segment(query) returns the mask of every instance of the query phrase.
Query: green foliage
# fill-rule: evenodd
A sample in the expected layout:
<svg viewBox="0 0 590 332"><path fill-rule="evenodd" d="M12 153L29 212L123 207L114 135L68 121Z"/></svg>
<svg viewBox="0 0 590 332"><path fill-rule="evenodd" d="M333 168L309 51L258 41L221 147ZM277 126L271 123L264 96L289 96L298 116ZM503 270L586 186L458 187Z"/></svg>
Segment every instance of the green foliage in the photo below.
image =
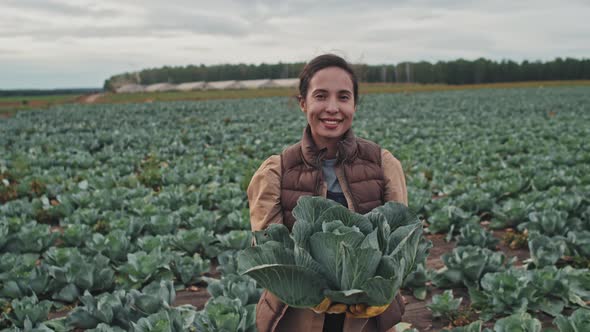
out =
<svg viewBox="0 0 590 332"><path fill-rule="evenodd" d="M109 259L101 255L90 257L81 255L78 250L66 248L60 249L53 247L45 255L48 266L48 273L52 280L52 285L56 291L51 298L70 303L75 301L85 291L106 291L110 290L114 287L115 277L115 271L109 266Z"/></svg>
<svg viewBox="0 0 590 332"><path fill-rule="evenodd" d="M468 224L460 229L460 234L457 239L457 246L478 246L483 248L487 248L493 250L496 246L499 241L495 238L491 232L485 230L481 225L477 224Z"/></svg>
<svg viewBox="0 0 590 332"><path fill-rule="evenodd" d="M564 315L559 315L554 319L553 323L558 327L560 332L575 332L586 331L590 330L590 309L586 308L580 308L575 311L568 317L562 316Z"/></svg>
<svg viewBox="0 0 590 332"><path fill-rule="evenodd" d="M59 237L58 233L51 231L48 225L37 224L36 222L32 221L21 228L18 233L8 237L5 244L5 250L9 252L22 253L42 253L54 244L55 240Z"/></svg>
<svg viewBox="0 0 590 332"><path fill-rule="evenodd" d="M527 313L516 313L512 315L498 320L494 325L494 331L499 332L511 332L515 331L530 332L542 332L542 325L540 321Z"/></svg>
<svg viewBox="0 0 590 332"><path fill-rule="evenodd" d="M140 182L145 186L151 188L156 191L158 191L162 184L162 167L166 163L161 162L158 157L152 154L148 154L140 163L137 173L138 173L137 177Z"/></svg>
<svg viewBox="0 0 590 332"><path fill-rule="evenodd" d="M404 279L416 267L416 256L421 238L422 224L400 203L389 202L363 216L355 213L332 201L320 197L302 196L292 213L296 219L291 235L283 224L273 225L263 232L264 236L256 235L257 246L243 250L238 257L240 271L256 280L259 285L269 290L283 301L291 306L304 308L316 306L327 296L334 302L350 304L365 303L372 305L383 305L391 302Z"/></svg>
<svg viewBox="0 0 590 332"><path fill-rule="evenodd" d="M485 186L483 190L478 188L470 190L456 197L455 202L459 207L466 211L472 211L479 215L480 214L491 211L495 203L495 200L492 195L488 192L484 191L486 189ZM490 187L496 186L498 189L497 183L491 181L488 183Z"/></svg>
<svg viewBox="0 0 590 332"><path fill-rule="evenodd" d="M218 263L217 270L219 272L224 276L234 274L238 274L238 265L237 258L238 252L233 250L228 250L221 253L217 256Z"/></svg>
<svg viewBox="0 0 590 332"><path fill-rule="evenodd" d="M89 255L94 255L101 254L109 258L111 261L119 263L126 260L127 253L131 251L131 244L129 238L124 230L113 230L105 236L99 233L94 233L86 243L86 250Z"/></svg>
<svg viewBox="0 0 590 332"><path fill-rule="evenodd" d="M150 217L149 222L145 226L145 230L149 233L153 235L165 235L175 233L180 223L179 219L176 215L170 214L168 215L155 215Z"/></svg>
<svg viewBox="0 0 590 332"><path fill-rule="evenodd" d="M587 259L590 258L590 231L584 231L572 231L568 232L566 242L567 242L567 246L573 256L577 256L582 257Z"/></svg>
<svg viewBox="0 0 590 332"><path fill-rule="evenodd" d="M234 248L250 245L239 231L251 229L245 188L247 179L260 162L298 140L305 122L296 104L285 98L113 105L73 105L20 113L0 122L0 188L12 199L0 202L0 305L35 294L40 299L73 298L92 283L89 295L118 294L124 289L123 306L131 287L139 288L153 280L174 280L176 289L197 281L204 267L191 261L195 252L203 258L216 258L223 279L238 272ZM590 146L587 140L590 116L583 107L590 104L588 87L556 87L459 91L448 93L411 93L415 87L400 86L407 94L363 95L363 111L355 116L354 133L374 141L393 153L402 163L407 181L411 208L443 232L459 234L461 226L489 219L492 227L523 226L522 244L529 245L534 264L527 264L529 269L547 265L547 270L536 271L533 283L527 273L517 276L513 290L506 281L504 292L479 289L495 309L484 309L484 315L503 316L519 311L522 303L532 315L540 311L557 312L562 306L574 309L590 300L587 269L589 260L590 204ZM404 262L404 287L412 289L417 297L425 297L428 275L421 258L427 242L420 240L414 261ZM107 288L100 285L103 279L95 268L93 278L86 272L99 256L109 259L105 271L115 270L117 283ZM137 280L132 282L121 268L128 265L128 254L149 253L160 248L161 259L136 258L146 265L129 274ZM382 233L387 233L384 226L373 243L388 250L393 246ZM292 239L289 233L266 234L279 244ZM559 267L568 264L579 268L554 273L549 265L555 262ZM203 227L203 238L182 233ZM45 322L46 327L59 330L58 322ZM465 218L455 215L456 208L463 210ZM156 98L175 98L169 94L161 94ZM257 239L260 246L270 241ZM364 87L367 91L385 87ZM9 328L7 319L0 328ZM120 329L131 330L131 323Z"/></svg>
<svg viewBox="0 0 590 332"><path fill-rule="evenodd" d="M36 266L36 262L39 256L36 254L25 254L5 253L0 255L0 281L10 280L12 276L20 276L32 270Z"/></svg>
<svg viewBox="0 0 590 332"><path fill-rule="evenodd" d="M404 289L408 288L413 290L413 295L416 299L423 300L426 298L427 292L427 288L426 284L431 278L429 271L428 272L424 266L424 263L418 263L415 270L410 273L404 281L403 286Z"/></svg>
<svg viewBox="0 0 590 332"><path fill-rule="evenodd" d="M96 327L100 323L111 325L120 324L126 327L128 323L123 313L124 309L122 299L125 292L119 291L112 294L108 293L102 294L94 298L90 293L86 292L80 299L81 305L77 306L67 317L67 325L78 328L88 329Z"/></svg>
<svg viewBox="0 0 590 332"><path fill-rule="evenodd" d="M459 229L465 225L477 223L479 222L479 217L473 215L456 206L449 205L447 206L443 206L442 209L436 211L427 218L429 226L428 227L428 232L433 233L439 233L446 232L453 233L454 229Z"/></svg>
<svg viewBox="0 0 590 332"><path fill-rule="evenodd" d="M4 247L8 240L9 229L7 224L1 223L0 224L0 250Z"/></svg>
<svg viewBox="0 0 590 332"><path fill-rule="evenodd" d="M38 295L38 296L47 295L51 293L55 290L46 265L32 267L30 270L16 268L2 276L3 285L0 289L0 296L12 299L17 299L25 296Z"/></svg>
<svg viewBox="0 0 590 332"><path fill-rule="evenodd" d="M36 327L39 327L40 323L46 320L49 312L52 306L51 302L47 301L39 301L35 295L13 300L12 299L11 306L12 310L8 313L3 313L3 316L15 326L26 330L30 330Z"/></svg>
<svg viewBox="0 0 590 332"><path fill-rule="evenodd" d="M519 225L519 229L528 229L529 232L533 231L537 231L542 234L548 236L565 236L570 229L576 229L577 227L568 220L568 213L561 211L548 210L550 211L537 212L533 212L529 214L528 218L530 221L523 224Z"/></svg>
<svg viewBox="0 0 590 332"><path fill-rule="evenodd" d="M241 301L241 303L245 305L250 304L256 304L261 295L262 291L258 288L255 280L245 275L234 275L230 274L225 276L220 280L212 278L205 278L205 280L208 284L207 290L212 297L216 297L223 296L232 299L237 299Z"/></svg>
<svg viewBox="0 0 590 332"><path fill-rule="evenodd" d="M38 199L36 198L32 200L32 206L34 210L36 221L42 224L46 224L57 225L61 219L73 212L74 207L66 198L59 196L50 199L48 196L44 195Z"/></svg>
<svg viewBox="0 0 590 332"><path fill-rule="evenodd" d="M571 306L586 306L585 301L590 300L590 278L587 270L576 270L568 267L561 269L553 267L546 267L542 269L529 271L517 269L510 269L504 272L488 273L481 279L481 291L474 288L469 289L470 298L473 306L481 310L481 319L488 320L499 314L509 314L519 311L541 311L553 316L558 315L566 305Z"/></svg>
<svg viewBox="0 0 590 332"><path fill-rule="evenodd" d="M452 290L445 290L442 294L434 295L431 303L426 305L428 309L432 312L432 316L436 318L444 317L448 319L448 320L452 320L453 315L456 313L460 306L462 301L462 298L455 299Z"/></svg>
<svg viewBox="0 0 590 332"><path fill-rule="evenodd" d="M188 230L179 230L173 239L171 244L178 250L180 250L190 255L198 253L206 257L214 257L220 250L215 246L216 238L213 231L201 227Z"/></svg>
<svg viewBox="0 0 590 332"><path fill-rule="evenodd" d="M491 228L497 229L516 226L527 221L529 212L532 210L532 205L517 199L509 199L493 207L492 212L494 217L490 225Z"/></svg>
<svg viewBox="0 0 590 332"><path fill-rule="evenodd" d="M252 234L250 231L242 230L233 230L225 234L216 234L216 237L219 242L221 247L227 250L239 250L247 248L251 245L252 238Z"/></svg>
<svg viewBox="0 0 590 332"><path fill-rule="evenodd" d="M5 203L9 201L24 198L32 199L33 198L39 197L46 193L46 186L41 179L35 178L18 178L21 176L26 176L26 173L16 172L20 174L11 174L7 172L0 172L0 203Z"/></svg>
<svg viewBox="0 0 590 332"><path fill-rule="evenodd" d="M65 246L76 247L81 247L85 244L88 239L92 237L92 229L88 225L82 224L70 224L65 228L61 237L62 241Z"/></svg>
<svg viewBox="0 0 590 332"><path fill-rule="evenodd" d="M159 247L165 250L168 249L173 249L171 244L173 240L174 236L172 235L158 235L154 236L150 235L146 235L137 239L136 243L139 250L147 252L150 252L158 247Z"/></svg>
<svg viewBox="0 0 590 332"><path fill-rule="evenodd" d="M172 281L161 281L152 283L143 288L141 292L137 290L131 290L129 291L121 290L111 293L104 293L94 298L88 291L80 298L82 305L76 307L66 319L67 325L72 327L86 329L95 328L101 324L105 324L109 326L116 326L126 330L132 328L134 322L138 322L142 318L169 309L175 298L175 292Z"/></svg>
<svg viewBox="0 0 590 332"><path fill-rule="evenodd" d="M182 256L177 256L172 260L171 268L177 280L181 282L184 285L190 285L195 283L201 280L201 276L205 273L209 271L210 261L206 259L202 259L198 253L195 253L192 257Z"/></svg>
<svg viewBox="0 0 590 332"><path fill-rule="evenodd" d="M542 235L537 231L531 231L528 236L528 245L531 257L531 261L535 267L540 268L554 265L558 260L564 256L567 246L564 238L560 236L549 237Z"/></svg>
<svg viewBox="0 0 590 332"><path fill-rule="evenodd" d="M145 317L139 319L136 323L132 323L132 332L183 332L188 330L192 324L192 320L190 318L188 324L186 324L186 318L181 313L181 311L172 309L166 309L168 310L163 310ZM192 318L197 314L193 311Z"/></svg>
<svg viewBox="0 0 590 332"><path fill-rule="evenodd" d="M203 311L199 313L195 320L195 324L198 331L209 332L225 331L246 332L252 332L256 331L255 322L255 304L243 305L239 299L232 299L222 296L210 299L207 303Z"/></svg>
<svg viewBox="0 0 590 332"><path fill-rule="evenodd" d="M132 288L139 288L153 281L166 280L172 280L174 276L170 266L171 262L175 259L175 255L168 251L162 252L161 248L157 247L149 253L141 251L127 254L127 263L116 268L120 273L120 279L116 280L124 289Z"/></svg>
<svg viewBox="0 0 590 332"><path fill-rule="evenodd" d="M433 246L432 242L422 237L416 250L414 262L410 268L410 271L405 278L402 285L402 288L407 289L412 289L414 296L418 299L424 300L426 296L426 285L430 278L429 273L427 272L425 267L430 248Z"/></svg>
<svg viewBox="0 0 590 332"><path fill-rule="evenodd" d="M107 324L103 323L99 323L96 328L85 330L88 332L124 332L125 330L117 326L111 326Z"/></svg>
<svg viewBox="0 0 590 332"><path fill-rule="evenodd" d="M463 247L455 247L451 253L445 253L442 257L445 266L437 271L433 276L432 281L437 287L446 288L457 286L465 286L478 288L480 280L486 273L503 271L512 265L514 259L509 260L500 252L494 252L485 248L469 246Z"/></svg>
<svg viewBox="0 0 590 332"><path fill-rule="evenodd" d="M482 332L482 325L483 327L482 321L478 320L478 321L473 322L468 325L464 326L455 327L449 330L450 329L444 329L441 331L446 332ZM488 332L488 329L485 329L484 332Z"/></svg>

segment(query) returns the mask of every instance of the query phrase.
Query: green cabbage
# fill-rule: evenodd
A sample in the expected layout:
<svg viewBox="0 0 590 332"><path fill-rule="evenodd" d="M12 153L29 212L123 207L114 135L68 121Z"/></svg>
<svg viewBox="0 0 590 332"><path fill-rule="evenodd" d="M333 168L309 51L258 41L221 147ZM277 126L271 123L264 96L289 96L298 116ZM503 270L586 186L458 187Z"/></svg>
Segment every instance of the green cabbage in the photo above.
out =
<svg viewBox="0 0 590 332"><path fill-rule="evenodd" d="M371 305L383 305L391 303L406 276L415 269L418 263L417 259L422 232L422 223L401 203L389 202L364 215L357 214L334 202L320 197L305 196L300 198L293 214L296 219L291 235L284 225L272 224L265 230L254 234L257 245L242 251L238 256L238 268L240 273L249 275L262 287L267 289L289 306L304 308L316 306L327 296L334 302L349 304L365 303Z"/></svg>

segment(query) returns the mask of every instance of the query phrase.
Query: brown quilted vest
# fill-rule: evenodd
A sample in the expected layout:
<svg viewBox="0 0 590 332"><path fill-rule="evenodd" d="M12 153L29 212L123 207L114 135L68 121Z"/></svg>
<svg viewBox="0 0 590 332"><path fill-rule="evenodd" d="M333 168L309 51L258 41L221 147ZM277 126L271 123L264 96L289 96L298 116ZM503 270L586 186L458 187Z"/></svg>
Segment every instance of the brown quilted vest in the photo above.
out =
<svg viewBox="0 0 590 332"><path fill-rule="evenodd" d="M355 137L351 128L344 135L337 148L337 166L343 169L345 184L341 184L343 188L349 188L353 204L352 208L355 212L363 214L368 212L384 203L384 175L381 165L381 148L376 144L370 141ZM327 149L318 150L312 138L309 124L305 129L301 141L285 149L281 155L281 202L283 213L283 223L291 230L295 220L291 213L300 197L306 195L318 196L322 195L321 190L323 178L323 174L321 165Z"/></svg>

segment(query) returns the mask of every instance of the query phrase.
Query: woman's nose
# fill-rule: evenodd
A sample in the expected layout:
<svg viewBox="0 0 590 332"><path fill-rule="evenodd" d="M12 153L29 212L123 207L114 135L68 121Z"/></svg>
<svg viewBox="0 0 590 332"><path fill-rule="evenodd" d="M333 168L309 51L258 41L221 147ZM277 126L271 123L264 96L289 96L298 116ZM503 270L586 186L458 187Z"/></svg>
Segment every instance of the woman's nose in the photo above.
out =
<svg viewBox="0 0 590 332"><path fill-rule="evenodd" d="M337 112L339 108L338 109L338 104L336 99L334 98L329 98L328 103L326 107L326 111L331 112Z"/></svg>

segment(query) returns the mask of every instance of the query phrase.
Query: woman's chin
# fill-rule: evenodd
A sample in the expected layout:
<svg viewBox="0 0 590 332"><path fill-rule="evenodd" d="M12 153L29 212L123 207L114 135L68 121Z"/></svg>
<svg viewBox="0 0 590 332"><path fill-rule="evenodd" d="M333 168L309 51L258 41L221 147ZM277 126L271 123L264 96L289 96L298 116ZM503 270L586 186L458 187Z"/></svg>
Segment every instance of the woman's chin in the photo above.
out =
<svg viewBox="0 0 590 332"><path fill-rule="evenodd" d="M322 130L318 132L318 136L325 140L333 140L338 139L342 137L343 133L341 130Z"/></svg>

